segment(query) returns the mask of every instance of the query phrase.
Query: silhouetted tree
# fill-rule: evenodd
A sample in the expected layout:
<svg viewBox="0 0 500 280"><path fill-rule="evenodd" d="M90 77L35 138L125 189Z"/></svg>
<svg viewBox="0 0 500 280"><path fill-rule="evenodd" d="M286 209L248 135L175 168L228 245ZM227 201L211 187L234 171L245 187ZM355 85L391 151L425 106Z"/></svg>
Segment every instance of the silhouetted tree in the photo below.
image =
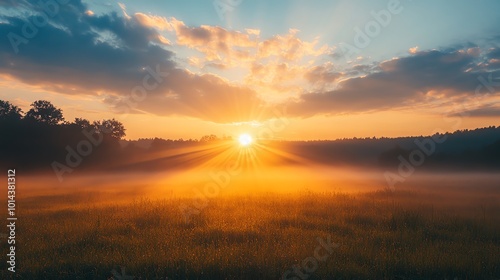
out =
<svg viewBox="0 0 500 280"><path fill-rule="evenodd" d="M51 102L43 100L38 100L31 104L32 108L28 111L25 117L26 119L48 124L52 125L56 125L64 121L64 118L61 109L56 108Z"/></svg>
<svg viewBox="0 0 500 280"><path fill-rule="evenodd" d="M0 122L1 120L8 121L13 121L20 120L22 117L21 113L22 113L21 109L7 101L0 100Z"/></svg>
<svg viewBox="0 0 500 280"><path fill-rule="evenodd" d="M87 129L91 127L91 123L86 119L80 118L75 118L74 124L78 126L83 129Z"/></svg>
<svg viewBox="0 0 500 280"><path fill-rule="evenodd" d="M93 125L95 126L97 132L108 134L112 137L116 139L120 139L126 135L125 131L126 131L122 123L114 119L110 119L112 120L94 121Z"/></svg>
<svg viewBox="0 0 500 280"><path fill-rule="evenodd" d="M209 135L206 135L200 138L200 142L210 142L214 141L219 140L217 136L213 134Z"/></svg>

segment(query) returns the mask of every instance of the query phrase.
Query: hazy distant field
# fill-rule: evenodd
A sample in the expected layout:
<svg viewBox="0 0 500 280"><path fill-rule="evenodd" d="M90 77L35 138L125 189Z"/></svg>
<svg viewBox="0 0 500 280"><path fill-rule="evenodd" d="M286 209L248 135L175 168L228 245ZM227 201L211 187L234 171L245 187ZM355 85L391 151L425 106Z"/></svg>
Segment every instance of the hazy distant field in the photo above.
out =
<svg viewBox="0 0 500 280"><path fill-rule="evenodd" d="M192 205L194 197L170 190L168 182L179 183L180 178L170 177L164 183L166 189L148 189L149 181L159 180L155 177L147 176L135 180L96 176L82 180L81 185L92 186L84 190L78 189L77 179L67 181L66 188L56 185L37 185L37 178L18 178L18 189L18 279L111 279L113 268L118 275L113 279L133 279L122 276L121 266L125 268L125 275L134 276L138 279L278 279L295 265L300 266L299 273L290 272L285 279L320 279L500 279L500 193L494 180L489 183L474 178L449 180L416 180L411 183L426 185L421 188L407 185L392 192L338 186L333 192L336 183L324 181L325 185L332 184L331 191L310 186L277 192L255 191L233 191L241 182L234 180L233 185L208 200L206 207L186 222L179 209L179 205ZM318 249L322 260L314 261L316 248L321 245L317 238L339 244L332 250ZM10 275L3 260L1 279L7 279ZM279 181L267 180L268 184L279 184ZM2 250L6 250L6 242L2 242ZM286 173L293 180L293 173ZM285 176L280 180L286 185Z"/></svg>

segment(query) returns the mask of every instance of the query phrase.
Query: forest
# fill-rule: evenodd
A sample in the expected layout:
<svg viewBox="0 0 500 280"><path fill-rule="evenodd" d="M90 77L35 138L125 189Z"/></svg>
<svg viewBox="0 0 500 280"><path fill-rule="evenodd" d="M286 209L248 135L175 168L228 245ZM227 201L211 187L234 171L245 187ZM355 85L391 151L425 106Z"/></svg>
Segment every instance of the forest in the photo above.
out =
<svg viewBox="0 0 500 280"><path fill-rule="evenodd" d="M11 168L22 166L24 171L38 171L71 172L77 165L80 170L110 170L131 169L135 170L172 169L189 166L191 161L182 159L187 153L178 150L184 148L200 151L207 149L213 149L234 141L231 136L204 135L197 139L164 139L160 138L129 140L125 140L126 130L122 123L115 119L91 121L81 118L77 118L70 122L64 118L62 110L57 108L49 101L40 100L33 103L30 110L25 113L18 107L7 101L0 100L0 128L4 136L0 138L0 166ZM396 171L402 165L414 165L431 170L493 170L500 167L500 127L491 126L472 130L467 129L433 135L392 138L377 138L373 137L310 141L286 141L271 139L258 139L257 149L261 147L281 149L301 160L295 160L285 157L273 164L304 164L304 160L326 165L356 166ZM162 151L172 151L169 156L155 157L154 165L150 160L142 160L139 164L133 159L144 158L148 159ZM118 164L134 160L134 164Z"/></svg>

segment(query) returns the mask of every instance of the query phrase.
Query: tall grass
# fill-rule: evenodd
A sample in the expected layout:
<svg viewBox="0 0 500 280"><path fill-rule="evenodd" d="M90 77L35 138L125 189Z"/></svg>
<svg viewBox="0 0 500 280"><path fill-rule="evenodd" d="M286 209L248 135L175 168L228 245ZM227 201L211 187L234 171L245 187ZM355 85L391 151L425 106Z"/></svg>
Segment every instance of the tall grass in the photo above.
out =
<svg viewBox="0 0 500 280"><path fill-rule="evenodd" d="M101 195L91 198L78 194L26 199L19 203L17 279L111 279L113 269L120 271L120 266L124 266L128 275L134 275L138 279L279 279L284 272L313 254L318 244L316 239L331 236L332 241L340 245L325 262L320 262L317 270L307 279L500 279L500 207L497 203L483 204L480 199L449 203L438 196L415 192L388 192L380 191L356 194L303 192L291 194L222 195L210 201L209 206L187 224L178 208L186 199L172 196L160 199L144 198L125 203L107 202ZM2 262L1 279L13 279L12 274L6 271L6 263ZM6 242L2 242L2 252L6 252Z"/></svg>

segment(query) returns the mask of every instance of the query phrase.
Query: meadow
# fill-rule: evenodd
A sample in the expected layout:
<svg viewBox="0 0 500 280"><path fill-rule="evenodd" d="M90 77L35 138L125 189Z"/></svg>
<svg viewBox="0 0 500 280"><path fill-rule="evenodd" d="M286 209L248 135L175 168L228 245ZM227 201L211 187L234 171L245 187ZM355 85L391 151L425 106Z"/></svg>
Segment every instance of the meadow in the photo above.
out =
<svg viewBox="0 0 500 280"><path fill-rule="evenodd" d="M204 209L187 221L179 210L179 205L191 203L192 197L171 192L154 193L94 186L93 190L50 188L46 190L34 188L21 194L18 204L18 264L17 279L279 279L500 279L500 197L498 188L488 187L463 188L452 184L437 188L402 188L392 191L380 189L347 191L304 188L288 192L261 191L257 192L224 193L212 198ZM2 261L1 279L14 279ZM321 245L320 239L337 245L332 249L315 249ZM7 250L6 242L2 242L2 252ZM20 179L20 185L29 181Z"/></svg>

